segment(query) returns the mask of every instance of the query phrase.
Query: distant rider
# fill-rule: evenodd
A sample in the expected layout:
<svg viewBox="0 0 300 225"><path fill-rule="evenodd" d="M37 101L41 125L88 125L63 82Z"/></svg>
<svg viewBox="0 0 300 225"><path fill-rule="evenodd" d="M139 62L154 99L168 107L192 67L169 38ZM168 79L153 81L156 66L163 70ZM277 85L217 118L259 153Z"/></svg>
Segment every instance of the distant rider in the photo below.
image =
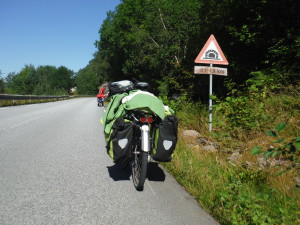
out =
<svg viewBox="0 0 300 225"><path fill-rule="evenodd" d="M104 106L104 100L105 96L104 92L105 94L106 85L102 85L104 86L99 90L98 96L97 94L98 106Z"/></svg>

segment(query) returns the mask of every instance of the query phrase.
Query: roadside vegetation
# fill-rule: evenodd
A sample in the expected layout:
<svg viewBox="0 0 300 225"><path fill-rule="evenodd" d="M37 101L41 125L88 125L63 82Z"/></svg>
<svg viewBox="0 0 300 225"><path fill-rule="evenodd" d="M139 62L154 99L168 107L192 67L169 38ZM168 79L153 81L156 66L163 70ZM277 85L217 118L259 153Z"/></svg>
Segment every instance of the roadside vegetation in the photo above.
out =
<svg viewBox="0 0 300 225"><path fill-rule="evenodd" d="M232 86L228 96L221 99L211 96L215 102L213 113L213 132L208 132L208 111L206 105L189 102L185 99L174 101L169 101L165 99L165 103L176 109L180 122L179 142L172 163L163 164L174 176L199 202L206 209L222 224L300 224L300 218L300 90L299 85L286 85L282 83L286 78L279 83L275 80L270 81L268 76L260 72L252 74L252 78L246 81L247 85L243 87L243 91L239 91ZM193 130L199 132L198 136L188 136L183 133L187 130ZM208 142L213 148L205 148ZM229 81L228 85L232 85Z"/></svg>
<svg viewBox="0 0 300 225"><path fill-rule="evenodd" d="M0 107L14 106L19 105L33 104L40 103L52 102L57 101L65 100L68 98L61 99L63 98L54 99L56 98L52 98L50 99L42 99L26 100L0 100Z"/></svg>

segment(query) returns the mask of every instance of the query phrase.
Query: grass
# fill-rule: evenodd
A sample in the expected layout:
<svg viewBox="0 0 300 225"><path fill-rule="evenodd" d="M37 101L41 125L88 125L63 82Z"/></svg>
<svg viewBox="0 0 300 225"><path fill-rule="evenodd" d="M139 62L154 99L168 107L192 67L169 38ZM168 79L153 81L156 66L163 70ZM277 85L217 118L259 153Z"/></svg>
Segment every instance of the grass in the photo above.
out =
<svg viewBox="0 0 300 225"><path fill-rule="evenodd" d="M33 104L39 103L52 102L57 101L64 100L66 99L37 99L35 100L0 100L0 107L14 106L18 105Z"/></svg>
<svg viewBox="0 0 300 225"><path fill-rule="evenodd" d="M222 154L202 151L196 148L188 149L186 143L181 139L179 143L172 163L163 164L174 176L192 195L196 197L200 204L204 207L222 224L295 224L300 222L299 217L299 201L300 191L296 189L288 190L281 185L287 185L291 182L290 177L286 174L276 176L274 171L252 170L230 164ZM290 171L291 174L296 171Z"/></svg>
<svg viewBox="0 0 300 225"><path fill-rule="evenodd" d="M195 146L183 136L179 135L179 141L172 162L163 164L166 169L198 200L200 204L222 224L300 224L300 187L295 184L294 177L300 177L300 165L290 163L285 159L281 165L271 166L275 159L270 158L265 161L269 164L262 168L257 162L259 156L251 154L251 149L255 146L260 145L266 148L273 144L275 138L265 135L266 131L273 128L280 122L287 122L287 127L282 131L281 135L287 138L300 137L300 105L299 94L290 93L274 94L263 100L265 117L259 121L259 125L251 130L247 130L231 126L221 114L214 113L214 118L217 125L214 125L212 134L208 132L208 118L207 107L199 105L187 104L178 111L180 129L179 134L182 134L183 130L192 129L198 131L200 135L220 145L220 150L216 152L208 152L203 150L201 146ZM234 162L228 161L228 156L237 151L242 156Z"/></svg>

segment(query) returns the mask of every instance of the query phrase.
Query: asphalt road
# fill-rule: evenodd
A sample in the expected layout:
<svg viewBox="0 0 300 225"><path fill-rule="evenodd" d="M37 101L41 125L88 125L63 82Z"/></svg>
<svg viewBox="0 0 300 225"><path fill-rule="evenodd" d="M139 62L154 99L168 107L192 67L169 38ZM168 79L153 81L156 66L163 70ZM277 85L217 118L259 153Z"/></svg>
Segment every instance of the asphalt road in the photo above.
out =
<svg viewBox="0 0 300 225"><path fill-rule="evenodd" d="M144 191L140 192L135 190L131 177L130 170L122 170L115 165L106 153L103 128L99 121L104 109L97 107L96 98L82 98L57 102L29 105L0 108L0 225L28 225L43 224L47 225L58 224L66 225L73 224L90 225L88 224L119 225L199 225L218 224L210 215L206 213L188 193L163 169L153 162L149 166L149 173L145 185Z"/></svg>

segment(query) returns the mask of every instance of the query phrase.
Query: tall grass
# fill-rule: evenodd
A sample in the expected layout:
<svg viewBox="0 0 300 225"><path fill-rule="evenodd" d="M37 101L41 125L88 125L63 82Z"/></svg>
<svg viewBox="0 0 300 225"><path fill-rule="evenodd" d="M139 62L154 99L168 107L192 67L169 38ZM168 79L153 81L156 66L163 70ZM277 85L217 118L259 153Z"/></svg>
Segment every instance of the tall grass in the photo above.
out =
<svg viewBox="0 0 300 225"><path fill-rule="evenodd" d="M201 136L218 143L221 147L217 152L205 152L200 145L191 145L185 137L180 135L178 145L172 162L164 164L166 168L199 202L208 211L223 224L300 224L300 187L295 184L294 177L299 177L300 163L283 165L260 167L257 162L257 156L251 154L251 150L255 145L269 146L275 141L264 133L280 122L286 122L289 126L283 131L283 135L289 138L299 136L300 128L300 104L299 95L289 92L272 94L258 102L246 103L255 108L257 104L263 103L262 118L258 118L254 126L249 129L233 126L226 117L226 113L214 112L214 124L212 133L208 133L208 118L207 107L199 104L186 103L177 111L180 127L180 134L186 129L193 129L199 132ZM241 154L241 158L233 163L227 159L232 153L237 151Z"/></svg>
<svg viewBox="0 0 300 225"><path fill-rule="evenodd" d="M241 166L234 166L227 161L225 156L221 154L202 151L197 148L189 149L182 139L180 140L172 163L163 164L174 176L192 195L196 197L200 204L205 208L222 224L296 224L300 222L299 213L299 190L289 193L285 193L268 181L268 171L246 169ZM278 182L285 182L284 175L278 176Z"/></svg>

